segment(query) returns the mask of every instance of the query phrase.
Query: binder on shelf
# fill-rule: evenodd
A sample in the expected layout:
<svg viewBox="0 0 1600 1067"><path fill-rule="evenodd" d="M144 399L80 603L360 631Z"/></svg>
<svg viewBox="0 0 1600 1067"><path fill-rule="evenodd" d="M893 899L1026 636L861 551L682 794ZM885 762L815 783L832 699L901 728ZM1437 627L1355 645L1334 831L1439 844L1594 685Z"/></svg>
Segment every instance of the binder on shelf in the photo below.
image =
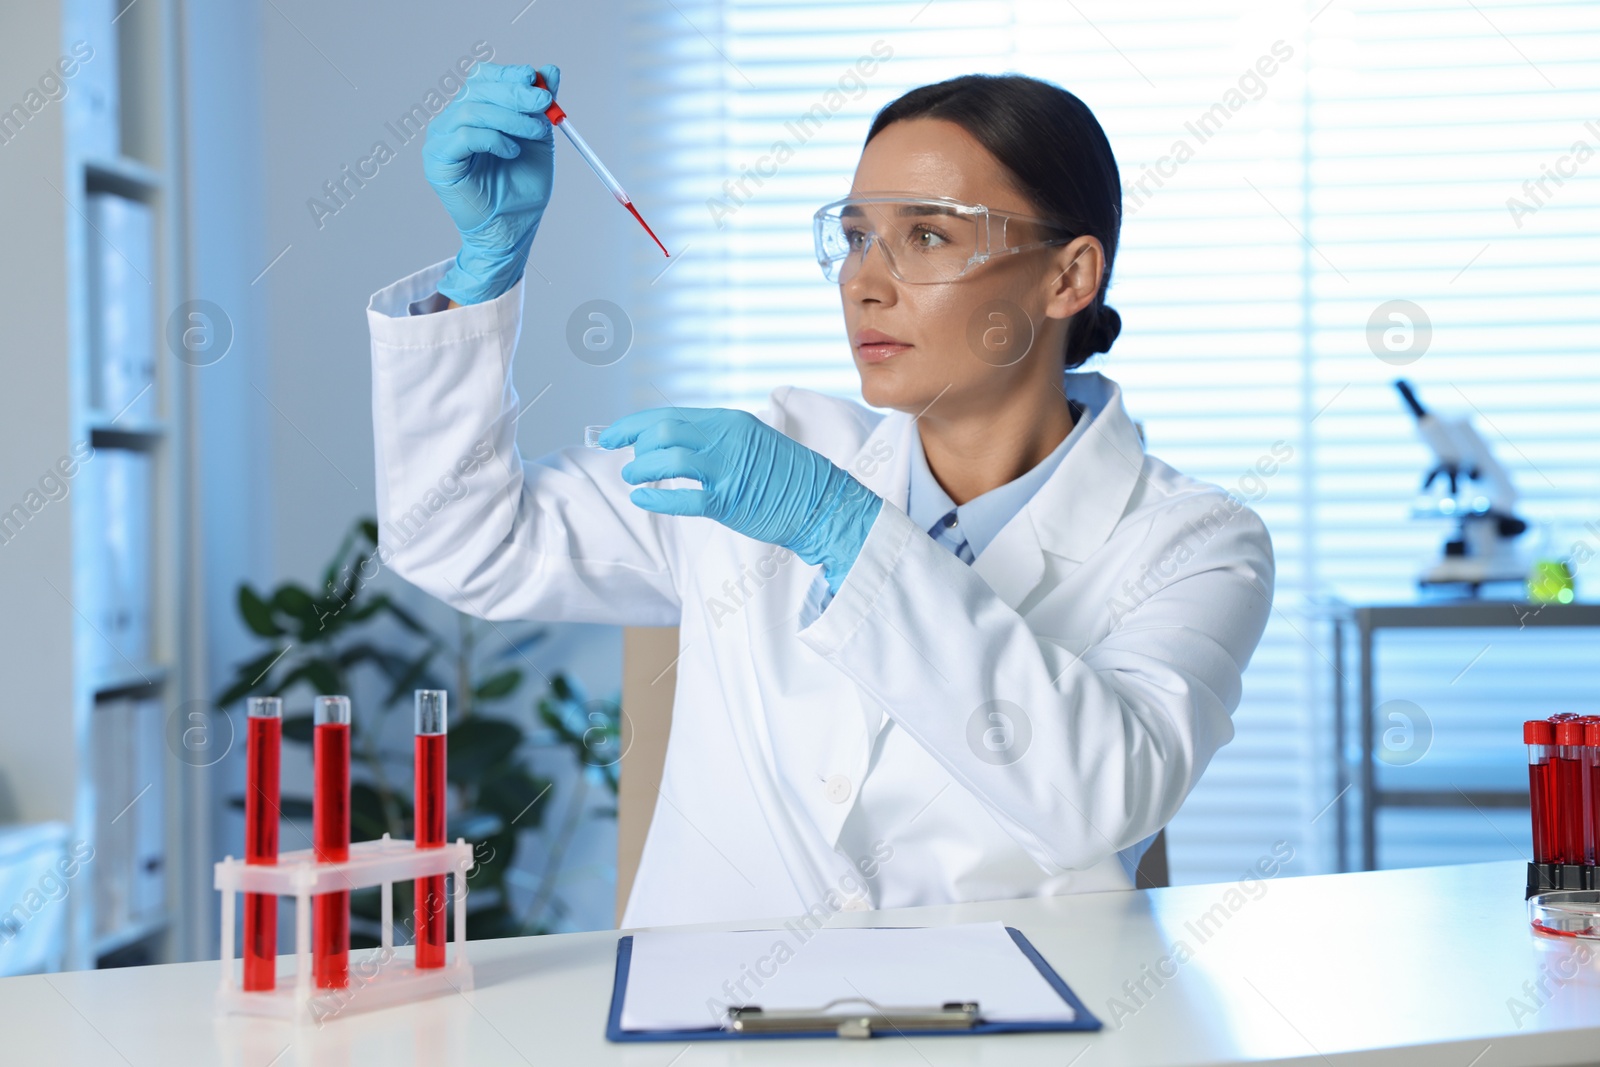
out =
<svg viewBox="0 0 1600 1067"><path fill-rule="evenodd" d="M131 761L127 758L131 740L132 700L116 699L98 703L93 710L94 721L92 730L95 827L94 858L91 865L95 892L94 935L97 940L113 936L129 925L133 915L130 907L133 823L124 810L134 796Z"/></svg>
<svg viewBox="0 0 1600 1067"><path fill-rule="evenodd" d="M137 800L124 818L133 820L130 880L130 920L135 925L156 923L165 918L166 852L165 840L164 719L162 702L143 698L132 703L133 736L130 753L131 778Z"/></svg>
<svg viewBox="0 0 1600 1067"><path fill-rule="evenodd" d="M69 142L81 155L108 158L116 157L121 150L120 137L118 10L122 5L115 0L66 0L63 11L62 53L54 72L60 76L65 94L62 100Z"/></svg>
<svg viewBox="0 0 1600 1067"><path fill-rule="evenodd" d="M113 941L130 930L148 928L165 920L165 869L162 705L158 700L117 698L98 702L93 710L93 744L96 840L92 866L96 899L94 935L97 941Z"/></svg>
<svg viewBox="0 0 1600 1067"><path fill-rule="evenodd" d="M86 196L90 309L90 403L108 419L115 419L118 426L137 426L152 421L156 413L154 379L155 341L154 308L155 289L154 220L150 206L112 193L98 192Z"/></svg>
<svg viewBox="0 0 1600 1067"><path fill-rule="evenodd" d="M777 930L729 931L651 931L619 938L607 1040L625 1042L824 1037L854 1038L1051 1031L1094 1031L1102 1025L1021 932L996 922L925 928L818 928L801 921Z"/></svg>
<svg viewBox="0 0 1600 1067"><path fill-rule="evenodd" d="M101 672L127 673L129 666L149 660L151 532L152 513L151 458L145 453L113 448L98 448L91 466L93 476L85 487L99 495L93 507L101 523L91 536L98 536L99 574L88 599L97 611L90 615L99 636Z"/></svg>

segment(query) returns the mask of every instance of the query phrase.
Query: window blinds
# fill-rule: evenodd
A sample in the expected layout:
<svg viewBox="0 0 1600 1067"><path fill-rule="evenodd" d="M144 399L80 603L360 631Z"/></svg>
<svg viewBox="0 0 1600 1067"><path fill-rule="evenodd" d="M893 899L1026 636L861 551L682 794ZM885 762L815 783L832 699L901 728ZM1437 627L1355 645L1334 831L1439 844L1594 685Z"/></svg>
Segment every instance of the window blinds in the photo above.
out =
<svg viewBox="0 0 1600 1067"><path fill-rule="evenodd" d="M1118 379L1155 455L1245 496L1272 528L1278 564L1277 609L1246 677L1235 739L1215 759L1168 835L1176 880L1231 879L1281 839L1295 845L1291 874L1328 869L1333 857L1333 781L1327 707L1333 655L1309 597L1330 587L1403 589L1447 531L1408 514L1427 457L1389 383L1404 374L1442 411L1471 414L1524 493L1528 516L1557 520L1555 539L1566 544L1595 520L1591 549L1600 556L1600 363L1593 355L1600 207L1599 157L1600 119L1600 4L1341 1L1282 3L939 2L809 3L745 0L639 1L632 12L634 168L676 256L668 265L639 246L633 402L755 407L780 383L858 397L836 289L822 280L811 250L810 212L847 191L872 114L907 89L959 73L1015 71L1052 80L1083 98L1107 130L1124 178L1124 227L1108 299L1125 321L1114 350L1090 366ZM1543 634L1537 643L1497 635L1437 635L1383 646L1381 700L1402 696L1432 711L1436 751L1417 765L1464 782L1502 778L1521 761L1515 729L1530 678L1550 711L1587 700L1598 662L1592 642ZM1512 857L1523 821L1466 813L1385 818L1384 864ZM1420 307L1409 352L1383 347L1389 301ZM1246 473L1277 445L1293 456L1267 479Z"/></svg>

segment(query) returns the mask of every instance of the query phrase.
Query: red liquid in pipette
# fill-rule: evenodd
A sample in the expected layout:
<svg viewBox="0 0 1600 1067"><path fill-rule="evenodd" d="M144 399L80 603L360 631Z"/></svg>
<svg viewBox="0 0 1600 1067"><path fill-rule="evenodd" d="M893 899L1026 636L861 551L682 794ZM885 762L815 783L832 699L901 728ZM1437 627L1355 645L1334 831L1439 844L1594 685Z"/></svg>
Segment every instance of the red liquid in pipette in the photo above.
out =
<svg viewBox="0 0 1600 1067"><path fill-rule="evenodd" d="M279 844L281 719L276 717L253 717L248 718L247 741L247 787L245 803L246 840L245 859L247 864L276 864ZM275 988L277 933L277 897L269 894L247 893L244 897L243 935L243 988L247 991L268 991Z"/></svg>
<svg viewBox="0 0 1600 1067"><path fill-rule="evenodd" d="M627 200L621 200L623 206L627 208L663 252L669 259L671 255L631 202ZM554 127L567 119L564 110L552 98L552 103L545 109L544 114ZM536 73L534 83L536 87L548 89L548 84L541 71Z"/></svg>
<svg viewBox="0 0 1600 1067"><path fill-rule="evenodd" d="M414 754L414 778L415 842L418 848L443 847L446 835L446 734L416 734ZM445 876L441 874L415 879L415 966L419 968L444 967L446 953Z"/></svg>
<svg viewBox="0 0 1600 1067"><path fill-rule="evenodd" d="M631 202L623 204L633 215L662 250L664 255L670 258L670 254L645 221Z"/></svg>
<svg viewBox="0 0 1600 1067"><path fill-rule="evenodd" d="M323 723L314 728L314 846L319 862L340 862L348 859L350 834L350 726L342 723ZM342 988L348 985L349 945L349 891L336 891L313 897L313 971L318 988Z"/></svg>

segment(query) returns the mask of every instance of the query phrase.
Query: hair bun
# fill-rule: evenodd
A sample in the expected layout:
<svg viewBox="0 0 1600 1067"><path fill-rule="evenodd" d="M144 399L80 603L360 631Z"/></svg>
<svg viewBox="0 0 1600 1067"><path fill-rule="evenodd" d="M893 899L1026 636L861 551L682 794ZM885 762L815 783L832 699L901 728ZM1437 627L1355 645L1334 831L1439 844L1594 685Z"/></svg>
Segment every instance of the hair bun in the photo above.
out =
<svg viewBox="0 0 1600 1067"><path fill-rule="evenodd" d="M1120 316L1114 308L1109 305L1102 305L1095 316L1085 340L1085 350L1089 355L1108 352L1120 333L1121 327Z"/></svg>
<svg viewBox="0 0 1600 1067"><path fill-rule="evenodd" d="M1065 366L1067 370L1076 369L1095 355L1109 351L1121 331L1121 320L1119 314L1109 305L1103 304L1098 307L1089 306L1080 311L1079 315L1090 315L1089 321L1081 326L1081 333L1069 340Z"/></svg>

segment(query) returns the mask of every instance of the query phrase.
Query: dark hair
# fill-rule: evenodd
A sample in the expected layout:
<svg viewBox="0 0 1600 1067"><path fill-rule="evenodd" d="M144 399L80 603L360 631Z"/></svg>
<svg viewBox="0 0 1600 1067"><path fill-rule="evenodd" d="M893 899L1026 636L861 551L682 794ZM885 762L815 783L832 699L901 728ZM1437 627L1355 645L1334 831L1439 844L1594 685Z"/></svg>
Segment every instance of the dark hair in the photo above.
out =
<svg viewBox="0 0 1600 1067"><path fill-rule="evenodd" d="M1105 267L1099 292L1069 323L1065 352L1065 368L1075 369L1097 353L1108 351L1121 330L1120 315L1104 301L1117 246L1122 209L1119 171L1109 143L1094 114L1077 96L1053 84L1026 76L971 74L911 90L877 112L865 142L896 121L915 118L937 118L957 123L983 145L1008 171L1019 191L1037 205L1038 214L1061 224L1069 233L1094 235L1104 248Z"/></svg>

